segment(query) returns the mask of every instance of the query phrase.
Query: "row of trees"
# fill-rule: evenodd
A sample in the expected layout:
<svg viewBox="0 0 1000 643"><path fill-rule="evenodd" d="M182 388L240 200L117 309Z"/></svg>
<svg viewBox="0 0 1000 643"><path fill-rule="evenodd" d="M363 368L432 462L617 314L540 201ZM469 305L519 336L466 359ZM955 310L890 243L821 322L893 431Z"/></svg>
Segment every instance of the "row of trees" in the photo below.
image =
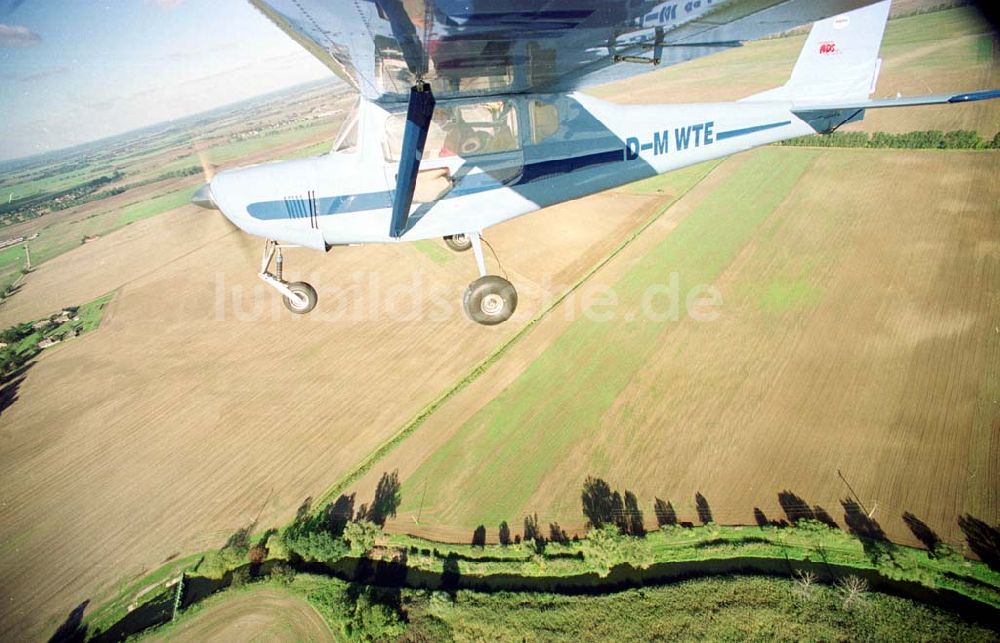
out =
<svg viewBox="0 0 1000 643"><path fill-rule="evenodd" d="M849 148L925 149L962 149L969 150L1000 149L1000 131L990 140L982 138L979 133L973 130L955 130L946 132L938 130L928 130L899 133L876 132L871 134L864 132L836 132L826 135L812 135L781 141L778 145L791 146Z"/></svg>
<svg viewBox="0 0 1000 643"><path fill-rule="evenodd" d="M39 353L38 347L30 347L22 350L18 350L20 342L35 332L32 323L26 322L9 327L0 332L0 343L7 344L0 352L0 381L4 380L11 374L17 371Z"/></svg>
<svg viewBox="0 0 1000 643"><path fill-rule="evenodd" d="M381 477L370 505L363 504L355 511L355 494L343 495L318 512L312 512L309 499L300 507L295 521L281 532L280 537L283 547L306 560L321 561L332 561L351 553L360 556L374 547L387 518L394 516L401 500L398 472L394 471Z"/></svg>
<svg viewBox="0 0 1000 643"><path fill-rule="evenodd" d="M273 529L266 532L253 545L250 536L257 524L251 524L234 533L221 548L207 555L196 568L198 573L217 578L248 563L259 563L268 558L287 559L293 555L307 561L333 562L349 554L361 555L374 548L387 518L395 515L400 499L400 484L397 472L383 474L370 505L363 504L355 510L355 495L342 495L318 511L313 511L311 499L307 499L299 508L293 522L281 530Z"/></svg>
<svg viewBox="0 0 1000 643"><path fill-rule="evenodd" d="M588 476L583 485L581 496L582 511L587 520L588 538L593 537L596 531L601 531L604 539L612 532L625 536L641 538L646 535L644 515L636 495L627 489L622 492L612 488L604 479ZM534 543L538 548L547 542L566 543L580 540L575 536L571 539L563 528L556 522L549 523L547 532L539 522L538 513L525 516L523 524L523 542ZM676 511L670 502L655 498L654 509L657 526L692 526L688 523L679 523ZM712 512L706 498L700 492L695 494L695 507L700 523L705 524L713 522ZM522 544L522 535L513 534L508 523L504 520L498 526L498 540L501 545ZM480 525L474 532L472 542L473 546L484 546L486 542L486 526Z"/></svg>

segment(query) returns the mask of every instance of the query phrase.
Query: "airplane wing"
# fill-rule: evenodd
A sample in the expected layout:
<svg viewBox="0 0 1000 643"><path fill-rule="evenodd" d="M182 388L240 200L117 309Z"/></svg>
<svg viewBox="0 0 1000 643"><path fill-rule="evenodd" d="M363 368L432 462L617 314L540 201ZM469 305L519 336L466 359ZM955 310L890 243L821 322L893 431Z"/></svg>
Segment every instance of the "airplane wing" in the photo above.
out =
<svg viewBox="0 0 1000 643"><path fill-rule="evenodd" d="M249 0L255 7L367 99L384 103L404 103L418 80L427 82L437 99L530 92L566 92L647 72L735 47L742 43L871 4L872 0L542 0Z"/></svg>

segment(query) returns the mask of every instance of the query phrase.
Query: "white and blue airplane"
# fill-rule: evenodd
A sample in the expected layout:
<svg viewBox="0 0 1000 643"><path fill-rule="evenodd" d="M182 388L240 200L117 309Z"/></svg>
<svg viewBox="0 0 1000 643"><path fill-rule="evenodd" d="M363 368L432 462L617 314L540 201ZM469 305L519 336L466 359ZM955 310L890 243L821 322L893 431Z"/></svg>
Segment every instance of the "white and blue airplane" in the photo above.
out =
<svg viewBox="0 0 1000 643"><path fill-rule="evenodd" d="M827 133L863 117L867 109L973 101L1000 97L1000 89L872 101L880 67L879 51L891 0L677 0L670 2L630 0L250 0L258 9L355 89L360 99L328 154L315 158L277 162L219 172L192 197L195 204L218 209L242 231L266 239L259 276L282 295L288 310L306 314L316 306L317 293L308 283L284 281L281 247L300 246L328 252L334 246L443 238L454 251L473 250L480 276L465 291L463 305L470 320L489 325L506 321L518 305L514 285L486 271L480 234L489 227L554 204L777 141L818 132ZM580 93L580 89L740 46L742 42L815 22L786 85L730 103L625 106Z"/></svg>

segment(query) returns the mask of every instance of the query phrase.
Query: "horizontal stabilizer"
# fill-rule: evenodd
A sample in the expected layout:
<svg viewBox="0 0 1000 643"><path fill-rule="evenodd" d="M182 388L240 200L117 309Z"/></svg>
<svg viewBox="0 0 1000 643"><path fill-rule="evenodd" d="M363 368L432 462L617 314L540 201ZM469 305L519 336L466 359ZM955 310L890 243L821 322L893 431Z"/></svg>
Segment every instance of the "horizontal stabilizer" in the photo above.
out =
<svg viewBox="0 0 1000 643"><path fill-rule="evenodd" d="M817 132L828 133L847 123L862 119L866 109L919 106L924 105L965 103L1000 98L1000 90L995 89L953 94L941 94L912 97L901 97L885 99L845 101L836 103L825 102L819 103L796 103L791 110L796 116L810 124Z"/></svg>

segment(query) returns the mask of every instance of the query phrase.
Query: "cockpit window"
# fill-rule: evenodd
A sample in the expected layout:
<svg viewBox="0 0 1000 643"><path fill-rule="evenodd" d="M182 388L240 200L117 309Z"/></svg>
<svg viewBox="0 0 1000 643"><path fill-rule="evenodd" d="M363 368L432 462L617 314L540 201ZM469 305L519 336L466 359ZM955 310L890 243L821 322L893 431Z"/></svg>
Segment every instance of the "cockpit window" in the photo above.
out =
<svg viewBox="0 0 1000 643"><path fill-rule="evenodd" d="M517 150L519 145L515 102L507 100L493 100L483 102L439 107L435 109L424 150L423 160L432 160L455 156L468 157ZM399 160L406 120L405 112L388 117L386 129L386 159L393 162Z"/></svg>
<svg viewBox="0 0 1000 643"><path fill-rule="evenodd" d="M533 99L530 103L531 137L531 141L536 144L548 138L556 133L559 128L559 117L556 105Z"/></svg>

